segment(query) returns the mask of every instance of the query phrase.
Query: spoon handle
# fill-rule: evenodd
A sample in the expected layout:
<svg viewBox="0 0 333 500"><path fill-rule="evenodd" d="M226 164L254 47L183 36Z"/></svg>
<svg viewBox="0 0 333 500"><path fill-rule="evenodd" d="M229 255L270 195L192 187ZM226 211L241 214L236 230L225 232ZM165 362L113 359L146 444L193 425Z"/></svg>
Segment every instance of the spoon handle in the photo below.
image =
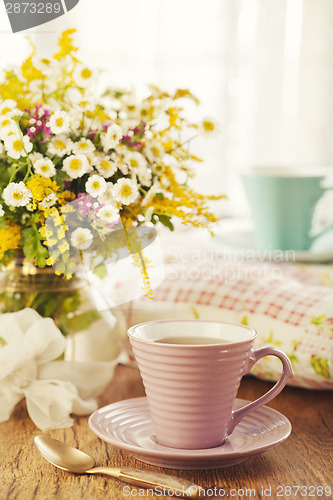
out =
<svg viewBox="0 0 333 500"><path fill-rule="evenodd" d="M147 488L151 488L156 491L166 494L170 496L174 495L194 499L202 497L204 494L204 488L194 484L187 480L182 478L177 478L171 475L155 472L143 470L124 468L120 469L105 467L96 467L86 472L110 475L119 479L124 482L137 486L141 486Z"/></svg>

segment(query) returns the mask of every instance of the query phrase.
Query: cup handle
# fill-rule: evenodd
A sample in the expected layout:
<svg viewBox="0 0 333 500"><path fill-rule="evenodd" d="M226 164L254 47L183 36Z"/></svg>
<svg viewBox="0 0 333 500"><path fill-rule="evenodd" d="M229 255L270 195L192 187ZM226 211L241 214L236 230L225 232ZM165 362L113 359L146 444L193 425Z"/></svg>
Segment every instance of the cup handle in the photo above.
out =
<svg viewBox="0 0 333 500"><path fill-rule="evenodd" d="M294 375L291 363L287 355L281 351L277 349L269 347L265 347L256 350L252 350L252 353L248 360L248 363L246 369L246 374L250 371L253 365L261 358L269 355L273 355L277 357L281 360L283 368L282 374L278 382L266 393L254 401L243 407L232 412L231 418L227 430L227 435L230 435L242 418L250 412L262 406L270 401L280 393L285 386L288 379Z"/></svg>

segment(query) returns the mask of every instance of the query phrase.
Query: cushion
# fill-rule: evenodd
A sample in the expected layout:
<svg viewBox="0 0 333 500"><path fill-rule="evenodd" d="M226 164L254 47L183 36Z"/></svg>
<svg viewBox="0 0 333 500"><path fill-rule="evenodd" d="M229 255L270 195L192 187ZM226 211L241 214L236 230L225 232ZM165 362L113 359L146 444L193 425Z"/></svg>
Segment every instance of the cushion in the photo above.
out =
<svg viewBox="0 0 333 500"><path fill-rule="evenodd" d="M125 305L126 314L129 325L156 319L177 318L194 318L238 322L248 325L257 330L257 336L254 347L273 346L285 352L291 360L295 376L289 381L290 385L313 389L333 389L333 266L325 265L310 265L282 262L253 262L229 260L225 258L216 258L216 253L213 258L198 259L195 263L190 259L171 258L166 267L166 278L159 287L154 289L154 299L142 298ZM281 363L277 358L270 356L262 359L256 363L250 373L265 380L275 381L280 377Z"/></svg>

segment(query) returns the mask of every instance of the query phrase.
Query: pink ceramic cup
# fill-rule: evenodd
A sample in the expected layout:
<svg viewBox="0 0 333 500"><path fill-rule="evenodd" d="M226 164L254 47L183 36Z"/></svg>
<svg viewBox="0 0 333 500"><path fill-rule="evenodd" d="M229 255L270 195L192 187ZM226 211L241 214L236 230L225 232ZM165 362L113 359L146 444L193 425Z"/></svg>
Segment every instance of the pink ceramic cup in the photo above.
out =
<svg viewBox="0 0 333 500"><path fill-rule="evenodd" d="M242 324L199 320L161 320L144 323L131 327L128 332L129 337L145 388L156 439L161 445L183 449L201 449L215 447L222 444L245 415L270 401L283 389L289 377L294 376L289 358L283 352L270 347L253 350L253 343L257 334L255 330ZM283 370L280 380L265 394L253 402L235 411L232 409L241 379L249 371L256 361L267 355L277 356L282 362ZM183 344L160 343L161 339L171 338L181 337ZM186 337L198 337L198 344L188 345L182 340ZM204 344L202 338L212 338L221 340L225 343Z"/></svg>

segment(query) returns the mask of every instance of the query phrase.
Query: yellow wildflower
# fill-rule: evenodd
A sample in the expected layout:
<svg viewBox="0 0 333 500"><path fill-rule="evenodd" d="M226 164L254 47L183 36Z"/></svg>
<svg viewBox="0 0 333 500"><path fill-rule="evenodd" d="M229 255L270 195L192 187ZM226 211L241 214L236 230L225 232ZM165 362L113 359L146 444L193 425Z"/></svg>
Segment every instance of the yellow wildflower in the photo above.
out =
<svg viewBox="0 0 333 500"><path fill-rule="evenodd" d="M166 112L169 116L169 126L168 128L174 127L179 128L178 120L179 116L179 109L174 107L175 108L169 108Z"/></svg>
<svg viewBox="0 0 333 500"><path fill-rule="evenodd" d="M58 214L54 214L54 223L56 227L60 226L60 224L65 228L67 229L65 222L65 216L61 215L60 216L58 211Z"/></svg>
<svg viewBox="0 0 333 500"><path fill-rule="evenodd" d="M55 238L47 238L47 245L49 246L53 246L57 244L58 242L59 241Z"/></svg>
<svg viewBox="0 0 333 500"><path fill-rule="evenodd" d="M173 147L174 149L176 143L171 139L166 140L168 141L163 141L162 144L166 151L168 152L172 150L173 150Z"/></svg>
<svg viewBox="0 0 333 500"><path fill-rule="evenodd" d="M17 103L17 107L23 111L26 108L30 106L29 100L26 97L28 91L25 83L20 80L12 71L8 71L5 73L5 77L3 81L0 85L0 98L4 100L9 99L14 99Z"/></svg>
<svg viewBox="0 0 333 500"><path fill-rule="evenodd" d="M48 266L52 266L55 261L53 261L51 254L50 256L47 260L46 258L46 265Z"/></svg>
<svg viewBox="0 0 333 500"><path fill-rule="evenodd" d="M78 60L74 57L73 52L75 52L79 49L73 44L73 38L71 35L76 32L76 29L70 29L65 31L64 31L58 40L58 44L60 49L60 51L53 56L58 61L63 58L67 55L69 55L76 61Z"/></svg>
<svg viewBox="0 0 333 500"><path fill-rule="evenodd" d="M41 234L42 238L46 240L47 239L51 239L54 234L50 227L48 226L44 226L43 224L43 226L39 228L39 233Z"/></svg>
<svg viewBox="0 0 333 500"><path fill-rule="evenodd" d="M143 282L143 289L145 292L145 296L149 298L153 298L153 294L150 283L149 275L147 269L151 265L151 261L146 257L144 256L141 241L137 234L136 228L131 228L127 229L125 225L125 232L126 244L130 254L131 254L133 262L136 267L140 268Z"/></svg>
<svg viewBox="0 0 333 500"><path fill-rule="evenodd" d="M46 239L47 235L47 230L45 226L41 226L39 229L39 233L40 233L43 239Z"/></svg>
<svg viewBox="0 0 333 500"><path fill-rule="evenodd" d="M99 109L97 115L98 120L102 121L106 121L110 120L110 119L109 115L107 115L104 109Z"/></svg>
<svg viewBox="0 0 333 500"><path fill-rule="evenodd" d="M57 211L56 207L52 206L51 208L44 210L44 215L45 219L50 216L56 211Z"/></svg>
<svg viewBox="0 0 333 500"><path fill-rule="evenodd" d="M76 209L69 203L63 206L61 210L63 214L71 213L75 212ZM65 200L61 200L60 195L59 193L59 198L60 198L59 202L60 206L62 203L66 203L66 201ZM73 193L73 197L75 198L75 196Z"/></svg>
<svg viewBox="0 0 333 500"><path fill-rule="evenodd" d="M65 238L65 232L63 226L59 228L57 232L57 236L58 240L60 240L64 238Z"/></svg>
<svg viewBox="0 0 333 500"><path fill-rule="evenodd" d="M65 205L72 201L76 198L75 194L68 190L59 193L57 193L58 199L58 203L60 206ZM75 210L71 205L67 205L62 208L62 212L67 213L72 212Z"/></svg>
<svg viewBox="0 0 333 500"><path fill-rule="evenodd" d="M25 79L29 82L33 80L40 79L42 78L43 74L43 73L34 66L32 60L32 56L28 57L23 63L21 67L22 74Z"/></svg>
<svg viewBox="0 0 333 500"><path fill-rule="evenodd" d="M64 256L65 253L69 251L70 248L68 243L66 242L68 241L63 241L59 247L59 249L62 255ZM67 260L68 256L67 256L65 260Z"/></svg>
<svg viewBox="0 0 333 500"><path fill-rule="evenodd" d="M31 191L34 202L43 202L44 198L53 192L56 192L60 189L56 182L51 180L50 178L46 178L38 174L31 176L26 185L28 189Z"/></svg>
<svg viewBox="0 0 333 500"><path fill-rule="evenodd" d="M155 99L161 99L170 97L170 95L166 92L162 90L157 86L152 84L148 85L149 90L150 88L151 94L150 98L154 100Z"/></svg>
<svg viewBox="0 0 333 500"><path fill-rule="evenodd" d="M196 105L199 105L200 103L199 99L190 92L189 89L177 89L173 97L173 99L185 98L189 98L194 101Z"/></svg>
<svg viewBox="0 0 333 500"><path fill-rule="evenodd" d="M4 254L7 250L14 250L18 248L21 237L21 230L19 226L15 224L8 224L7 228L0 228L0 258L2 258Z"/></svg>

